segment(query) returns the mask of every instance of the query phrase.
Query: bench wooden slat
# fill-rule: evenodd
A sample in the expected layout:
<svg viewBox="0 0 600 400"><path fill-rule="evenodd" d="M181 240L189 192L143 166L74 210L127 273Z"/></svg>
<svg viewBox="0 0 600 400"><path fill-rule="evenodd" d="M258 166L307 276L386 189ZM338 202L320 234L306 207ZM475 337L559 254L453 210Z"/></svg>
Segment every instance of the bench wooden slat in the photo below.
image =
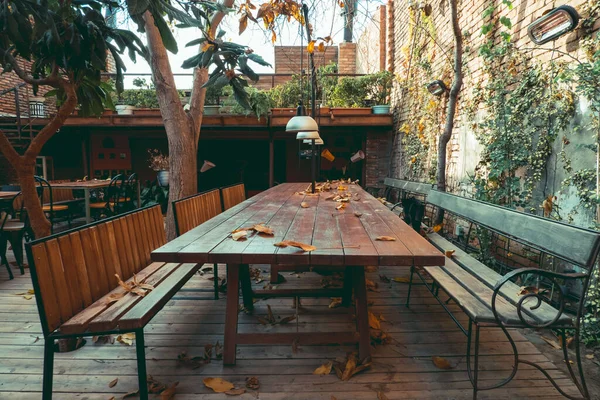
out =
<svg viewBox="0 0 600 400"><path fill-rule="evenodd" d="M487 306L465 289L458 283L441 267L425 267L426 272L430 274L433 279L444 289L465 312L468 316L476 322L495 320L493 314Z"/></svg>
<svg viewBox="0 0 600 400"><path fill-rule="evenodd" d="M173 202L174 212L176 220L178 235L181 235L221 213L221 199L219 189L208 191Z"/></svg>
<svg viewBox="0 0 600 400"><path fill-rule="evenodd" d="M69 287L66 281L64 269L59 245L57 239L52 239L45 243L52 278L61 316L61 321L67 321L75 312L71 304L71 297Z"/></svg>
<svg viewBox="0 0 600 400"><path fill-rule="evenodd" d="M130 214L122 219L122 225L124 233L124 237L126 245L126 249L131 252L132 256L132 263L130 266L130 270L132 275L138 272L138 266L142 264L144 257L140 253L137 238Z"/></svg>
<svg viewBox="0 0 600 400"><path fill-rule="evenodd" d="M114 287L117 282L115 275L118 274L123 279L128 279L123 277L119 260L117 256L118 254L116 241L114 235L113 223L109 221L108 223L98 225L98 234L100 239L99 242L104 262L106 277L107 275L107 281L110 287Z"/></svg>
<svg viewBox="0 0 600 400"><path fill-rule="evenodd" d="M162 212L160 207L155 208L151 209L150 213L154 220L153 228L156 232L158 239L159 247L166 243L166 234Z"/></svg>
<svg viewBox="0 0 600 400"><path fill-rule="evenodd" d="M494 285L503 277L453 244L436 233L430 233L427 238L437 247L444 252L451 250L455 251L452 258L455 261L464 269L468 271L493 290ZM541 321L552 321L559 311L547 303L543 303L533 312L527 312L527 314ZM519 292L521 287L511 282L507 282L501 289L502 294L512 305L516 305L520 299ZM565 324L572 322L571 318L564 313L559 322ZM526 307L522 310L527 311Z"/></svg>
<svg viewBox="0 0 600 400"><path fill-rule="evenodd" d="M71 305L73 313L77 313L87 306L83 297L82 286L79 281L78 271L71 253L72 253L70 240L68 236L62 236L57 239L60 254L70 255L62 258L62 262L64 271L64 276L67 281L67 287L71 288L68 290L71 300ZM91 304L91 294L89 297Z"/></svg>
<svg viewBox="0 0 600 400"><path fill-rule="evenodd" d="M202 265L200 264L179 264L177 269L166 278L163 283L143 298L119 320L119 329L137 329L146 325L150 320L170 299L187 281L191 277L197 272Z"/></svg>
<svg viewBox="0 0 600 400"><path fill-rule="evenodd" d="M36 296L42 296L44 310L39 310L45 314L46 324L49 331L52 331L59 327L61 323L61 315L52 276L45 245L46 244L42 243L31 247L32 256L34 261L38 284L40 287L40 293L36 292Z"/></svg>
<svg viewBox="0 0 600 400"><path fill-rule="evenodd" d="M78 287L84 302L84 307L86 307L93 303L94 299L90 285L90 280L85 263L85 259L82 248L81 239L79 235L72 234L59 237L59 243L64 254L71 254L67 259L75 265Z"/></svg>
<svg viewBox="0 0 600 400"><path fill-rule="evenodd" d="M112 304L108 301L111 296L117 296L125 293L125 291L122 287L118 286L107 294L99 299L82 311L74 316L59 327L61 332L67 334L75 334L87 332L89 322L104 311ZM137 274L137 280L142 281L155 272L159 268L165 264L157 261L157 263L153 263ZM127 282L131 282L132 278L126 281Z"/></svg>
<svg viewBox="0 0 600 400"><path fill-rule="evenodd" d="M104 287L103 282L105 279L104 271L102 270L100 254L94 246L91 228L73 233L80 237L85 263L85 267L88 273L91 291L93 300L96 300L103 296L107 291ZM106 289L108 286L106 283Z"/></svg>
<svg viewBox="0 0 600 400"><path fill-rule="evenodd" d="M120 299L114 303L88 323L88 330L95 332L107 331L116 328L120 318L140 301L143 297L133 293L128 293ZM163 264L155 268L153 273L148 276L142 281L136 277L139 283L146 283L155 287L154 291L160 286L161 282L165 280L170 274L178 268L179 264Z"/></svg>
<svg viewBox="0 0 600 400"><path fill-rule="evenodd" d="M521 242L529 244L561 259L589 268L593 266L600 247L600 233L598 232L566 224L475 200L457 196L443 192L432 190L428 196L428 202L466 219L516 239Z"/></svg>
<svg viewBox="0 0 600 400"><path fill-rule="evenodd" d="M226 187L221 189L222 198L223 202L223 207L225 211L240 203L246 200L245 187L243 183L239 184Z"/></svg>

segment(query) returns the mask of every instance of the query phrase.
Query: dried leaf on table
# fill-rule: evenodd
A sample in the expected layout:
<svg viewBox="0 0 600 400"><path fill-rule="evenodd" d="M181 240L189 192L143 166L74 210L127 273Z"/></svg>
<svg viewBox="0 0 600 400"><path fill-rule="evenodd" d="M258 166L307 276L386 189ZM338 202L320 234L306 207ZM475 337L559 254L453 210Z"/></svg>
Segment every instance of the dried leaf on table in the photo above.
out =
<svg viewBox="0 0 600 400"><path fill-rule="evenodd" d="M342 210L346 207L346 203L341 203L337 206L336 207L337 210Z"/></svg>
<svg viewBox="0 0 600 400"><path fill-rule="evenodd" d="M253 230L253 227L243 227L245 228L240 228L236 229L230 233L234 234L242 231L249 231Z"/></svg>
<svg viewBox="0 0 600 400"><path fill-rule="evenodd" d="M455 366L452 365L447 359L442 357L435 356L431 358L433 363L437 368L446 370L453 369Z"/></svg>
<svg viewBox="0 0 600 400"><path fill-rule="evenodd" d="M330 361L322 365L316 369L314 370L313 374L318 375L329 375L331 372L333 366L333 362Z"/></svg>
<svg viewBox="0 0 600 400"><path fill-rule="evenodd" d="M407 277L395 277L391 279L395 282L402 283L410 283L410 279Z"/></svg>
<svg viewBox="0 0 600 400"><path fill-rule="evenodd" d="M300 204L302 208L308 208L310 207L308 203L306 202L301 202L301 204Z"/></svg>
<svg viewBox="0 0 600 400"><path fill-rule="evenodd" d="M334 308L340 307L342 304L342 299L340 298L331 298L331 301L329 305L329 308L333 309Z"/></svg>
<svg viewBox="0 0 600 400"><path fill-rule="evenodd" d="M380 281L384 282L385 283L389 283L391 282L390 277L389 279L386 275L380 274L379 277L380 277Z"/></svg>
<svg viewBox="0 0 600 400"><path fill-rule="evenodd" d="M358 212L355 212L354 215L359 218L362 216L362 213Z"/></svg>
<svg viewBox="0 0 600 400"><path fill-rule="evenodd" d="M116 386L116 385L118 382L118 378L116 378L108 384L109 388L113 388L112 387Z"/></svg>
<svg viewBox="0 0 600 400"><path fill-rule="evenodd" d="M380 236L376 237L376 240L381 241L394 241L398 240L394 237L388 236Z"/></svg>
<svg viewBox="0 0 600 400"><path fill-rule="evenodd" d="M310 252L315 250L318 249L314 246L307 244L295 241L293 241L287 240L289 241L284 241L273 244L278 247L284 248L290 246L294 247L299 248L306 252Z"/></svg>
<svg viewBox="0 0 600 400"><path fill-rule="evenodd" d="M371 312L369 310L368 315L368 319L370 328L380 330L381 328L380 320Z"/></svg>
<svg viewBox="0 0 600 400"><path fill-rule="evenodd" d="M254 390L258 390L260 387L260 381L255 377L247 377L246 380L246 387L249 389Z"/></svg>
<svg viewBox="0 0 600 400"><path fill-rule="evenodd" d="M232 383L220 378L207 377L203 379L204 385L212 390L217 393L223 393L228 391L234 389L234 385Z"/></svg>
<svg viewBox="0 0 600 400"><path fill-rule="evenodd" d="M236 388L238 389L233 389L225 392L226 395L231 396L237 396L246 393L246 389L242 388Z"/></svg>
<svg viewBox="0 0 600 400"><path fill-rule="evenodd" d="M252 229L260 234L269 235L267 236L272 236L274 235L274 231L273 229L262 224L256 224L258 225L254 225L254 227Z"/></svg>
<svg viewBox="0 0 600 400"><path fill-rule="evenodd" d="M179 383L180 382L176 382L170 386L166 389L160 393L161 397L160 396L161 400L171 400L175 397L176 388Z"/></svg>
<svg viewBox="0 0 600 400"><path fill-rule="evenodd" d="M347 189L347 187L342 185L339 185L337 188L338 191L346 191Z"/></svg>
<svg viewBox="0 0 600 400"><path fill-rule="evenodd" d="M449 258L453 258L452 257L455 252L455 250L446 250L445 252L445 256Z"/></svg>
<svg viewBox="0 0 600 400"><path fill-rule="evenodd" d="M239 231L232 234L231 236L234 241L238 241L242 239L246 239L248 234L248 231L244 230L240 231Z"/></svg>
<svg viewBox="0 0 600 400"><path fill-rule="evenodd" d="M135 333L124 333L126 334L119 335L116 340L121 343L126 345L131 346L132 345L135 338Z"/></svg>

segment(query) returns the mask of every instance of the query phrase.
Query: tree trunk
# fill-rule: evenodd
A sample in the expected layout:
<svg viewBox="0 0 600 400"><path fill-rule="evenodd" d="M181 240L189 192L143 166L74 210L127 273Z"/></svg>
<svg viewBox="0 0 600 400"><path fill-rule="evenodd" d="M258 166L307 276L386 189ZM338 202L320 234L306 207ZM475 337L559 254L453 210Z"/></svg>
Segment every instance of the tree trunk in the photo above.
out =
<svg viewBox="0 0 600 400"><path fill-rule="evenodd" d="M454 125L454 121L460 92L462 88L463 80L463 61L462 63L463 47L462 34L459 26L457 0L450 0L451 14L451 21L454 37L455 44L454 51L454 80L450 91L445 125L444 131L439 140L438 147L437 186L437 190L442 191L446 191L446 170L447 146L452 136ZM443 210L439 209L435 221L436 225L442 223L444 214Z"/></svg>
<svg viewBox="0 0 600 400"><path fill-rule="evenodd" d="M51 234L51 224L43 211L41 203L39 199L36 184L34 177L35 171L35 162L27 162L23 157L17 166L13 166L16 170L20 185L24 204L30 224L36 238L42 238Z"/></svg>

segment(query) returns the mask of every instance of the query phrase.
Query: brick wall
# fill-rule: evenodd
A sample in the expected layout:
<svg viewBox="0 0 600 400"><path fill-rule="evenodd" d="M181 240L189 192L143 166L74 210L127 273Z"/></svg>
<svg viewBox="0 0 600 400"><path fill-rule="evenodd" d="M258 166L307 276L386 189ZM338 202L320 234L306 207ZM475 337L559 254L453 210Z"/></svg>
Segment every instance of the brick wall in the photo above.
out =
<svg viewBox="0 0 600 400"><path fill-rule="evenodd" d="M338 49L339 53L338 60L338 72L341 74L352 74L356 73L357 47L356 43L347 42L339 43Z"/></svg>
<svg viewBox="0 0 600 400"><path fill-rule="evenodd" d="M462 32L468 34L465 40L465 47L469 50L465 54L465 76L461 100L469 98L474 87L483 79L482 60L477 54L485 39L481 34L481 28L484 22L482 16L483 11L491 5L496 4L503 14L510 18L513 24L512 37L517 47L536 47L527 36L527 26L542 15L544 11L566 3L578 9L586 0L560 1L538 0L513 0L514 7L510 12L503 6L501 1L477 0L463 0L459 5L459 22ZM455 191L466 190L467 174L472 174L479 157L479 146L464 117L460 104L455 123L455 128L448 149L447 175L450 189ZM429 3L432 7L433 29L435 33L435 44L432 39L426 46L435 46L436 54L431 66L433 76L453 80L447 59L452 57L454 44L450 22L450 11L446 1ZM393 15L393 21L387 21L393 33L388 36L388 59L394 73L400 77L407 77L407 58L403 49L410 48L408 41L409 33L409 25L408 2L388 2L389 14ZM556 50L564 51L576 58L582 58L582 51L577 45L578 37L576 32L560 37L555 43ZM392 98L395 120L395 133L410 116L406 115L408 109L399 90L395 90ZM401 140L394 140L392 171L392 176L403 177ZM541 62L549 60L552 55L552 51L536 51L535 55ZM560 59L560 55L554 53L554 60ZM542 47L551 48L553 44L549 43ZM564 60L570 61L568 57L564 56Z"/></svg>
<svg viewBox="0 0 600 400"><path fill-rule="evenodd" d="M386 69L387 33L386 25L387 11L386 6L380 6L378 10L374 14L357 41L356 48L356 73L375 73Z"/></svg>
<svg viewBox="0 0 600 400"><path fill-rule="evenodd" d="M391 137L390 132L368 132L366 140L365 160L365 187L383 187L382 182L384 177L387 176L389 168L389 152L391 144L390 141Z"/></svg>

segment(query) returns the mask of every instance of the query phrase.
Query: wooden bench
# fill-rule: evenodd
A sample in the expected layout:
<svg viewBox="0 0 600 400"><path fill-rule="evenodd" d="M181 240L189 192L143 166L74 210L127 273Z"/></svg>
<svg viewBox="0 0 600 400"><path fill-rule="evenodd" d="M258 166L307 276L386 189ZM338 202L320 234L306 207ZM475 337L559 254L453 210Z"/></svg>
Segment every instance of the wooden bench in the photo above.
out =
<svg viewBox="0 0 600 400"><path fill-rule="evenodd" d="M415 272L467 336L467 367L476 397L478 391L496 388L508 383L515 376L520 364L527 364L541 370L559 392L568 397L542 367L520 357L508 328L550 328L560 331L565 360L572 379L584 398L590 398L582 368L579 342L580 326L584 311L585 298L600 246L600 232L593 231L482 202L432 190L427 197L429 203L444 210L446 220L449 215L478 225L480 229L488 230L562 262L569 267L561 273L531 267L515 269L503 276L468 254L469 246L464 246L465 250L436 233L429 233L428 238L437 248L449 255L443 267L424 267L425 272L434 280L429 286L423 273L411 267L411 272L407 308L410 301L410 290ZM480 387L478 383L479 339L480 328L501 328L513 348L514 360L512 373L504 380L492 385ZM581 280L583 290L577 304L575 319L566 313L567 298L559 282ZM465 312L469 319L468 328L463 327L453 315L440 296L439 287ZM576 353L576 372L569 359L566 330L574 330L574 346ZM474 366L469 362L474 334Z"/></svg>
<svg viewBox="0 0 600 400"><path fill-rule="evenodd" d="M172 202L177 236L179 236L218 215L223 211L221 198L219 189L215 189L197 194ZM218 301L219 293L218 264L214 263L213 267L214 295L214 299ZM183 289L180 291L195 291L202 292L206 290L202 289ZM199 298L194 298L186 297L186 299L201 299Z"/></svg>
<svg viewBox="0 0 600 400"><path fill-rule="evenodd" d="M140 398L148 399L143 328L199 268L197 264L185 264L150 262L150 252L166 243L166 239L160 206L152 206L31 242L26 247L34 289L45 342L44 349L43 400L51 399L55 340L98 335L135 333ZM154 287L144 297L126 290L120 285L115 273L127 284L135 285L134 281Z"/></svg>
<svg viewBox="0 0 600 400"><path fill-rule="evenodd" d="M221 193L223 208L223 210L227 210L238 204L242 202L246 199L245 185L242 183L231 185L231 186L221 188Z"/></svg>

